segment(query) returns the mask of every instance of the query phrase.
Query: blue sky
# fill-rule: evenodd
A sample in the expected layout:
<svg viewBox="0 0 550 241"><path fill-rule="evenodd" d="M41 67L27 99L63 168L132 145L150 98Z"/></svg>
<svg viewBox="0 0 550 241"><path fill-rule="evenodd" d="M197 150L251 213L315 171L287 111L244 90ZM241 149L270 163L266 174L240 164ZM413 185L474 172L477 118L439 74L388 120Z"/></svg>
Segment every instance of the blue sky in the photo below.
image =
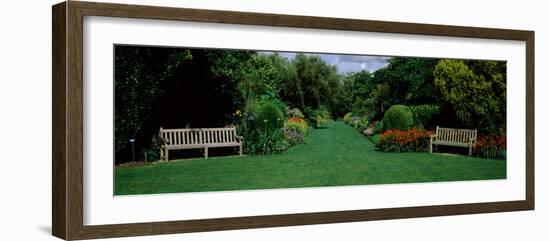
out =
<svg viewBox="0 0 550 241"><path fill-rule="evenodd" d="M322 59L327 63L333 65L337 67L339 73L343 74L347 73L358 72L364 70L371 72L371 73L381 68L387 66L389 57L380 56L358 55L327 54L313 53L307 53L307 55L314 55L318 56ZM293 52L279 52L261 51L260 53L266 54L270 54L277 53L283 57L291 60L295 57L297 53Z"/></svg>

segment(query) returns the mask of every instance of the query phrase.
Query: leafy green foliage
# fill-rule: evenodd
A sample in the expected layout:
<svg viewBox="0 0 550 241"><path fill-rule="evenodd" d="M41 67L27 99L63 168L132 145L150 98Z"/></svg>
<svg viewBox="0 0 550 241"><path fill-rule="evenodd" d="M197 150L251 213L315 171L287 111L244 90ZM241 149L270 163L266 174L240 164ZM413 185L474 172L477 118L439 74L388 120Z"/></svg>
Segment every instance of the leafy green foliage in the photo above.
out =
<svg viewBox="0 0 550 241"><path fill-rule="evenodd" d="M442 94L443 99L452 105L461 123L468 128L479 128L482 132L497 133L504 133L506 124L506 63L495 61L474 61L452 60L441 60L437 65L434 72L435 80L435 84Z"/></svg>
<svg viewBox="0 0 550 241"><path fill-rule="evenodd" d="M364 109L367 101L368 101L367 96L368 97L371 90L370 88L370 84L372 81L372 74L366 71L359 71L361 72L351 73L343 77L341 87L341 94L339 94L337 100L337 104L333 111L335 115L339 116L343 115L348 112L353 112L357 114L363 115L368 114L369 110Z"/></svg>
<svg viewBox="0 0 550 241"><path fill-rule="evenodd" d="M440 107L437 105L433 105L426 104L422 105L410 106L410 108L413 114L414 124L418 126L423 129L428 127L430 121L435 117L440 114Z"/></svg>
<svg viewBox="0 0 550 241"><path fill-rule="evenodd" d="M314 127L319 128L324 126L332 119L330 111L324 106L320 106L320 107L314 110L308 110L308 116L311 121L315 123Z"/></svg>
<svg viewBox="0 0 550 241"><path fill-rule="evenodd" d="M368 117L366 116L361 117L357 116L351 116L349 119L348 124L356 129L357 129L362 132L364 129L368 128L369 124Z"/></svg>
<svg viewBox="0 0 550 241"><path fill-rule="evenodd" d="M409 130L413 125L413 115L409 107L402 105L394 105L388 109L384 115L383 124L384 122L384 129L387 130L395 129L400 130Z"/></svg>
<svg viewBox="0 0 550 241"><path fill-rule="evenodd" d="M374 132L375 134L382 133L384 130L384 125L383 120L382 120L375 122Z"/></svg>
<svg viewBox="0 0 550 241"><path fill-rule="evenodd" d="M389 60L389 65L385 68L378 70L374 75L374 81L376 84L387 83L393 95L391 105L394 105L398 103L407 103L411 104L420 103L427 103L437 101L435 93L436 93L436 89L433 84L434 77L433 72L438 59L407 57L394 57Z"/></svg>
<svg viewBox="0 0 550 241"><path fill-rule="evenodd" d="M294 108L289 110L288 115L290 117L294 117L303 118L305 117L300 109L296 108Z"/></svg>
<svg viewBox="0 0 550 241"><path fill-rule="evenodd" d="M282 131L282 128L285 117L282 109L284 108L283 104L277 99L269 98L264 98L251 104L248 109L244 114L244 118L238 128L238 133L243 136L245 140L244 151L250 154L267 154L276 153L284 150L290 146L285 140L285 137Z"/></svg>
<svg viewBox="0 0 550 241"><path fill-rule="evenodd" d="M185 50L172 50L161 48L140 48L125 46L117 46L115 49L115 121L115 152L119 151L128 145L128 139L137 137L142 131L146 123L151 120L153 112L152 108L159 100L165 91L164 87L166 83L174 74L176 70L184 61L189 61L192 57L189 51Z"/></svg>
<svg viewBox="0 0 550 241"><path fill-rule="evenodd" d="M256 102L250 109L250 111L254 116L258 124L259 129L263 131L269 131L276 130L282 127L284 120L284 115L282 111L279 107L274 101L268 100L262 100Z"/></svg>
<svg viewBox="0 0 550 241"><path fill-rule="evenodd" d="M289 148L289 144L285 139L283 134L281 130L275 131L259 131L258 136L257 142L253 143L257 148L256 154L262 154L262 155L279 153Z"/></svg>
<svg viewBox="0 0 550 241"><path fill-rule="evenodd" d="M345 122L343 123L349 124L353 115L353 113L351 112L349 112L345 114L342 120Z"/></svg>
<svg viewBox="0 0 550 241"><path fill-rule="evenodd" d="M494 61L471 61L400 57L387 58L387 66L372 73L365 71L343 74L319 56L311 54L299 54L290 59L278 54L250 51L161 48L117 46L115 50L115 152L128 154L128 138L136 138L137 149L152 154L156 147L153 138L161 126L167 128L237 126L246 143L245 152L253 154L274 152L289 144L294 144L305 138L305 134L295 128L288 128L282 124L287 117L305 118L313 127L328 126L333 116L344 116L345 122L361 130L376 122L367 133L379 133L386 129L410 129L413 124L422 129L435 125L457 125L469 128L477 128L482 133L503 134L506 130L506 63ZM402 107L399 111L388 107L405 104L411 108ZM408 114L412 113L412 125ZM267 135L267 131L279 133Z"/></svg>
<svg viewBox="0 0 550 241"><path fill-rule="evenodd" d="M239 78L238 87L245 102L248 105L263 96L269 96L278 99L280 88L278 84L283 76L271 63L272 59L264 55L254 55L239 67L239 75L235 78Z"/></svg>
<svg viewBox="0 0 550 241"><path fill-rule="evenodd" d="M304 111L307 107L313 109L319 108L321 106L333 106L339 93L340 87L339 78L337 74L336 67L328 64L318 56L300 54L296 55L292 63L296 72L296 88L291 90L295 92L296 96L291 99L298 99L301 103L292 103L293 106L300 106Z"/></svg>

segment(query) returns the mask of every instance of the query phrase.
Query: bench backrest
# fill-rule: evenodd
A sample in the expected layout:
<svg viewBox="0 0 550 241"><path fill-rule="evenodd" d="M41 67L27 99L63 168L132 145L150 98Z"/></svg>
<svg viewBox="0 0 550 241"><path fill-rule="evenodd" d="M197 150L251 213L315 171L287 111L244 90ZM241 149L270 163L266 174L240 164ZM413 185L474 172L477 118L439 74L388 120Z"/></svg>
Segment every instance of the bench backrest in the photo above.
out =
<svg viewBox="0 0 550 241"><path fill-rule="evenodd" d="M222 143L232 143L237 142L236 135L236 131L235 127L228 127L226 128L207 128L185 129L166 129L160 128L159 136L164 140L164 144L170 146L193 145L207 144Z"/></svg>
<svg viewBox="0 0 550 241"><path fill-rule="evenodd" d="M436 135L435 140L438 141L448 142L455 143L470 143L470 140L473 139L475 143L475 141L477 137L477 130L462 129L446 128L442 128L438 126L436 128Z"/></svg>

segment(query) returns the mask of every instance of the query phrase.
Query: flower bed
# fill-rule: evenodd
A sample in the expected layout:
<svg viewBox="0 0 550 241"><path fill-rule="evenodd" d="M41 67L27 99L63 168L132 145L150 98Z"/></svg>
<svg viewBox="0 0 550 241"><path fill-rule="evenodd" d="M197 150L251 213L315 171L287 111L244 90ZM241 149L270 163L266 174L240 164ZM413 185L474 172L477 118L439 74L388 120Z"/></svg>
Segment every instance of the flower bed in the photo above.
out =
<svg viewBox="0 0 550 241"><path fill-rule="evenodd" d="M381 134L376 146L378 150L386 152L423 152L428 151L429 147L429 136L433 133L429 131L422 131L414 128L409 130L388 130Z"/></svg>
<svg viewBox="0 0 550 241"><path fill-rule="evenodd" d="M308 130L308 123L303 118L297 117L292 117L288 119L287 119L284 124L283 131L285 138L288 143L292 145L295 145L303 142L306 134L307 134Z"/></svg>
<svg viewBox="0 0 550 241"><path fill-rule="evenodd" d="M477 137L476 145L473 151L473 155L476 156L485 158L506 159L506 136L502 135L499 136L483 135Z"/></svg>

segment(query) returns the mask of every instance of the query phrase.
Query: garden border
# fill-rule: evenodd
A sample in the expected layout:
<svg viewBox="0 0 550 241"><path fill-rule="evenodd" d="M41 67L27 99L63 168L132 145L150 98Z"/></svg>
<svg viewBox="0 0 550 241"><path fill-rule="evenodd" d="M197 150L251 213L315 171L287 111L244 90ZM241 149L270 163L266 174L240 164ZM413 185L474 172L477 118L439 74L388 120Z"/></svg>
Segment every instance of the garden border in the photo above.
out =
<svg viewBox="0 0 550 241"><path fill-rule="evenodd" d="M53 105L52 118L52 232L54 236L68 240L177 233L286 226L423 217L528 210L534 210L534 32L530 31L394 22L256 13L191 9L89 2L68 1L52 6L52 101ZM143 223L103 225L83 225L83 16L98 16L220 23L341 30L457 37L510 40L524 41L526 45L526 181L525 200L462 204L375 209L242 217Z"/></svg>

